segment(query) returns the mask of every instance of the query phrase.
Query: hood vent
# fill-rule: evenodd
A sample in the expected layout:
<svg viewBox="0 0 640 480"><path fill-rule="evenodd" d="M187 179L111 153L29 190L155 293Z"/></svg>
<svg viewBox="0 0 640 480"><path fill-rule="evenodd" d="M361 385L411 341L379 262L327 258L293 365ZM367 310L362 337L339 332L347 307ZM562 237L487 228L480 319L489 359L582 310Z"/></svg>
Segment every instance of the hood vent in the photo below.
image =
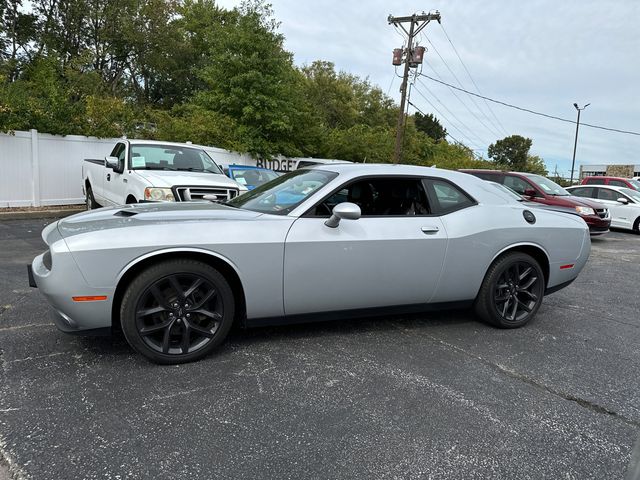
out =
<svg viewBox="0 0 640 480"><path fill-rule="evenodd" d="M114 214L114 216L125 217L129 217L137 215L137 212L136 212L129 210L120 210Z"/></svg>

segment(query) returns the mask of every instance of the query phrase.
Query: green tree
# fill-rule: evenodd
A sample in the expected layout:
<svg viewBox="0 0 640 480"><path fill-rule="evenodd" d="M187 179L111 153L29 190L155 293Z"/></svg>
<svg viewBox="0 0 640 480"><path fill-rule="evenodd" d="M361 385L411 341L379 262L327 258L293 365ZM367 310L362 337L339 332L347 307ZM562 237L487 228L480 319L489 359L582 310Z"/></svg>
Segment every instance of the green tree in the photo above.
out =
<svg viewBox="0 0 640 480"><path fill-rule="evenodd" d="M499 167L517 171L521 171L525 170L527 164L527 160L532 143L531 139L523 137L519 135L512 135L496 142L488 147L488 155Z"/></svg>
<svg viewBox="0 0 640 480"><path fill-rule="evenodd" d="M538 174L543 176L547 176L548 174L545 163L544 163L543 159L538 156L534 155L528 155L525 167L523 171Z"/></svg>
<svg viewBox="0 0 640 480"><path fill-rule="evenodd" d="M437 142L446 139L447 132L438 119L432 114L423 115L419 112L415 112L414 119L416 129L424 133Z"/></svg>

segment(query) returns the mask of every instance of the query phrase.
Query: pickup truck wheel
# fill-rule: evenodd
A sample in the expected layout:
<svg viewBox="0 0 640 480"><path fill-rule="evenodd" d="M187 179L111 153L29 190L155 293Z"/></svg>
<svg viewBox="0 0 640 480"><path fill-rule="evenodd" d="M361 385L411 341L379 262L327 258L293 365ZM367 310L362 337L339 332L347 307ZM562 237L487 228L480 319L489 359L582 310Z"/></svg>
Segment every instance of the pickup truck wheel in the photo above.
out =
<svg viewBox="0 0 640 480"><path fill-rule="evenodd" d="M478 316L486 322L500 328L517 328L523 326L534 317L542 302L545 282L544 275L538 262L532 257L526 254L518 252L510 252L498 258L489 268L475 302L475 310Z"/></svg>
<svg viewBox="0 0 640 480"><path fill-rule="evenodd" d="M143 271L132 281L124 294L120 310L122 329L129 344L137 351L153 362L161 364L178 364L197 360L209 354L225 339L233 322L234 314L234 296L228 282L218 271L205 263L188 259L177 259L162 262Z"/></svg>
<svg viewBox="0 0 640 480"><path fill-rule="evenodd" d="M95 200L92 190L90 186L87 186L85 190L86 190L85 200L86 202L86 206L87 210L95 209L96 208L100 208L100 206Z"/></svg>

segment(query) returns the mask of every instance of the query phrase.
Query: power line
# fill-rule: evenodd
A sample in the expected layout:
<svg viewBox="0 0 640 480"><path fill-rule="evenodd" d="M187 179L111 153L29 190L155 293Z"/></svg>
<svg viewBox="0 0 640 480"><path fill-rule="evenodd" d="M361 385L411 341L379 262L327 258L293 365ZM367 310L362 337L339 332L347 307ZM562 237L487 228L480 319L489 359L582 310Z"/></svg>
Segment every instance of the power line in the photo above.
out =
<svg viewBox="0 0 640 480"><path fill-rule="evenodd" d="M464 105L471 114L490 132L492 136L496 136L498 139L501 135L498 128L493 124L493 122L486 114L477 104L473 98L471 101L476 108L491 124L491 128L482 120L465 104ZM454 78L459 86L463 87L462 83L459 79L455 73L450 67L443 57L439 52L431 40L426 36L427 41L448 70Z"/></svg>
<svg viewBox="0 0 640 480"><path fill-rule="evenodd" d="M467 74L469 78L475 87L477 92L480 94L482 93L479 88L466 65L462 59L458 51L444 28L443 24L440 24L442 30L445 36L449 42L459 60ZM505 135L508 135L508 133L491 107L487 101L483 99L486 106L495 119Z"/></svg>
<svg viewBox="0 0 640 480"><path fill-rule="evenodd" d="M458 140L452 135L448 132L446 132L446 135L450 137L457 143L473 151L473 150L462 142ZM425 116L429 115L424 112L418 107L410 101L408 103L424 116ZM434 109L436 108L432 103L431 105ZM469 140L468 137L467 140Z"/></svg>
<svg viewBox="0 0 640 480"><path fill-rule="evenodd" d="M474 130L470 128L437 97L428 87L424 82L420 81L420 83L435 100L442 105L443 108L460 124L467 130L478 140L479 140L481 145L488 145L488 143L479 136ZM421 95L427 102L431 103L420 91L416 89L419 95ZM449 120L446 120L450 123L454 123ZM466 134L465 137L469 138ZM460 131L459 129L456 130Z"/></svg>
<svg viewBox="0 0 640 480"><path fill-rule="evenodd" d="M437 79L425 74L421 75L433 81L470 95L484 99L488 101L529 113L540 116L568 123L574 124L577 123L573 120L560 117L535 111L527 108L521 107L488 97L468 91L462 88L456 87L445 82ZM640 132L624 130L585 123L581 123L582 126L586 126L591 128L638 136L640 136Z"/></svg>
<svg viewBox="0 0 640 480"><path fill-rule="evenodd" d="M466 134L459 128L457 127L455 123L448 118L425 96L418 89L414 89L434 110L441 118L445 120L450 127L452 127L461 134L461 136L465 138L470 144L476 143ZM424 115L424 113L420 110L413 104L411 105L418 110ZM485 142L481 141L481 145Z"/></svg>

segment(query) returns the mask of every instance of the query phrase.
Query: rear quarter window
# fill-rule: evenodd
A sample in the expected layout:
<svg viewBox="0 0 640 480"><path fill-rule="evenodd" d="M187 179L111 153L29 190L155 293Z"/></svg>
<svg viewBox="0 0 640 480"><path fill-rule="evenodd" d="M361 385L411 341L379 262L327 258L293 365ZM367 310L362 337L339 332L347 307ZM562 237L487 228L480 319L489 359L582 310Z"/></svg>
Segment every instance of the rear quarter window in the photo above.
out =
<svg viewBox="0 0 640 480"><path fill-rule="evenodd" d="M475 205L477 202L459 187L447 181L436 179L426 179L425 184L432 208L432 214L442 215Z"/></svg>

